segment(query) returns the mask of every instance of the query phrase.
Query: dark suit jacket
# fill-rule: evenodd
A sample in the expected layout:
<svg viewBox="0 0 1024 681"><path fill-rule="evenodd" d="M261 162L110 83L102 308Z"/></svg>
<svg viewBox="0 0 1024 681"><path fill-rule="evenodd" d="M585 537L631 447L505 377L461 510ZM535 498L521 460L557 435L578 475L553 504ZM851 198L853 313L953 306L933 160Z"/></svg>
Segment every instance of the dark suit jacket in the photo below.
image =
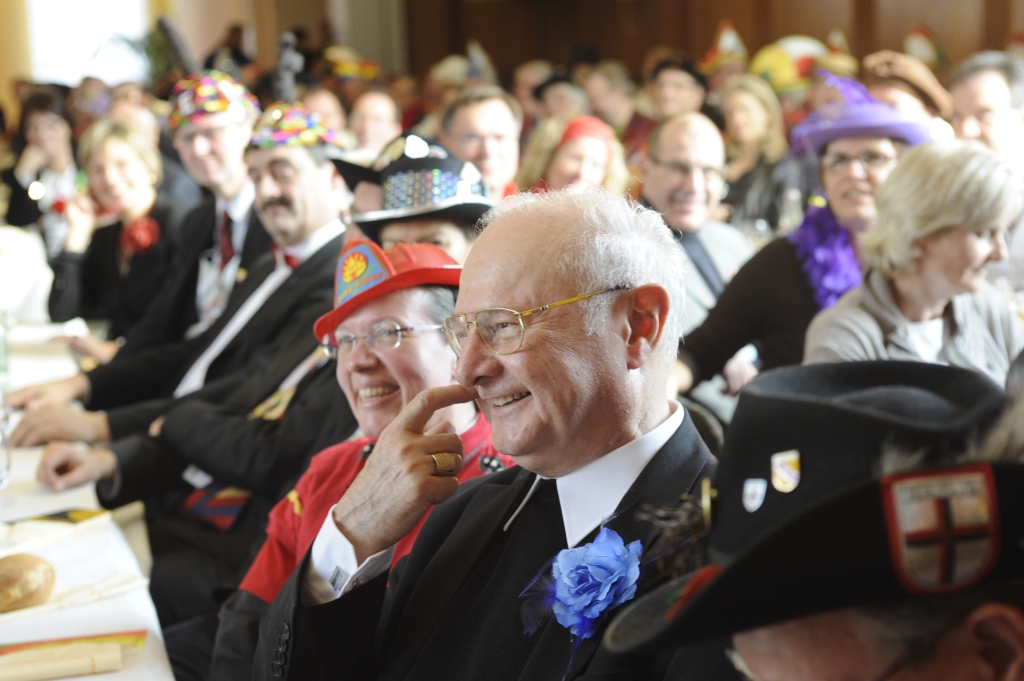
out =
<svg viewBox="0 0 1024 681"><path fill-rule="evenodd" d="M152 301L146 313L126 337L124 346L111 363L115 364L140 351L181 340L189 328L198 321L196 306L196 293L200 254L212 248L216 223L216 205L214 199L210 199L193 208L184 219L180 229L179 243L171 270L159 293ZM270 250L271 241L253 209L250 214L246 237L242 251L240 267L251 272L256 262Z"/></svg>
<svg viewBox="0 0 1024 681"><path fill-rule="evenodd" d="M126 273L122 274L119 264L121 221L96 230L86 251L80 254L63 251L52 261L55 277L49 300L49 310L52 321L61 322L80 316L92 320L107 320L110 324L108 338L122 337L141 320L165 280L169 278L180 226L187 210L164 194L159 193L150 214L160 226L159 240L146 252L134 255L128 265Z"/></svg>
<svg viewBox="0 0 1024 681"><path fill-rule="evenodd" d="M106 409L112 437L118 439L132 433L144 431L150 422L169 408L175 389L191 365L213 341L246 300L276 267L272 258L268 253L256 266L232 297L227 309L212 327L196 338L153 348L127 357L121 362L99 367L88 374L91 392L87 407L93 410ZM207 382L215 381L248 365L249 372L255 368L249 361L259 358L269 366L275 352L265 350L296 326L330 310L333 302L335 264L344 234L331 241L296 269L266 301L257 312L209 366L206 377Z"/></svg>
<svg viewBox="0 0 1024 681"><path fill-rule="evenodd" d="M30 198L26 187L22 186L15 176L13 168L0 172L0 180L10 188L7 212L5 218L8 224L15 226L27 226L39 220L42 215L37 201Z"/></svg>
<svg viewBox="0 0 1024 681"><path fill-rule="evenodd" d="M301 599L302 582L310 560L308 553L262 619L253 679L308 679L331 678L396 680L406 678L420 651L494 534L499 533L526 494L536 475L518 467L464 485L454 497L434 509L411 552L392 571L350 591L337 600L318 606L303 606ZM644 502L662 506L676 502L682 493L699 489L700 480L713 474L716 464L688 418L649 463L627 493L607 526L617 531L626 543L638 539L648 546L654 537L654 528L635 519L635 511ZM605 626L580 645L567 678L634 679L661 678L651 658L617 658L598 648ZM536 636L535 650L518 678L560 680L565 672L564 641L566 633L552 617ZM459 644L502 645L497 641ZM662 670L669 661L661 660Z"/></svg>
<svg viewBox="0 0 1024 681"><path fill-rule="evenodd" d="M170 410L159 439L139 434L115 442L111 447L119 461L120 487L111 495L109 480L96 486L101 505L111 509L138 499L147 500L147 520L153 544L182 543L216 557L236 575L224 588L234 589L263 542L268 512L293 485L314 454L351 436L357 423L335 378L335 363L330 361L309 373L300 382L282 418L273 420L251 417L251 411L276 392L283 381L317 347L308 324L301 339L281 349L272 365L251 374L220 402L207 401L220 386L212 386L200 396L183 398ZM247 490L254 494L233 527L225 533L197 524L181 506L192 489L180 475L192 463L221 482Z"/></svg>

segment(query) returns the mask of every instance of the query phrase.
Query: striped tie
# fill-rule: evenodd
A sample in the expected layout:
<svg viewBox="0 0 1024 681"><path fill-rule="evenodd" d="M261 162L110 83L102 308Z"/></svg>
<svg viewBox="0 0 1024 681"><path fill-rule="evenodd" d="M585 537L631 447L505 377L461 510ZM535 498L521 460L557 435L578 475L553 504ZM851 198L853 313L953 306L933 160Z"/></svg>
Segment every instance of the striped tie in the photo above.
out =
<svg viewBox="0 0 1024 681"><path fill-rule="evenodd" d="M239 488L227 486L221 482L215 481L201 489L194 489L185 501L185 509L196 521L206 524L222 532L230 530L250 498L251 494Z"/></svg>

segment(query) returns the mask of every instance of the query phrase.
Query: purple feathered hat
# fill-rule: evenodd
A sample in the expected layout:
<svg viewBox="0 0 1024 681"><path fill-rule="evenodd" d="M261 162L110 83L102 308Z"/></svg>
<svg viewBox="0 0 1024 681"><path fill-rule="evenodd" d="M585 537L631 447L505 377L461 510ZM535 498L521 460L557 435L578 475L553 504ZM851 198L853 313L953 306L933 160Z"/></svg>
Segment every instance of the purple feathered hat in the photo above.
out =
<svg viewBox="0 0 1024 681"><path fill-rule="evenodd" d="M832 102L819 107L793 128L791 135L791 150L797 155L808 152L817 158L826 144L836 139L848 137L884 137L903 141L912 146L930 141L931 137L926 124L908 119L891 107L875 100L862 85L853 79L831 75L826 81L826 86L833 86L842 94L844 101Z"/></svg>

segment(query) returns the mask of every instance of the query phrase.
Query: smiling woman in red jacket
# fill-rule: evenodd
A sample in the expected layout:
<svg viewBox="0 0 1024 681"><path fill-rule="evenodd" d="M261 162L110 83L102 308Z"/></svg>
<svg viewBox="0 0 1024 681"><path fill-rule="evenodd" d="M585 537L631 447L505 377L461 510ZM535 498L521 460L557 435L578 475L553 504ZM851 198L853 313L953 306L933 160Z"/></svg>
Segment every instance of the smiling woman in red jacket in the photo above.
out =
<svg viewBox="0 0 1024 681"><path fill-rule="evenodd" d="M435 245L402 243L384 251L370 241L351 242L338 258L335 309L316 322L315 333L337 358L337 378L365 436L339 444L318 453L292 491L270 513L266 540L237 591L222 607L214 652L212 679L250 678L260 616L309 553L320 533L333 530L331 510L364 468L380 433L397 417L402 408L425 389L452 385L456 359L445 339L440 322L453 311L461 267ZM459 433L462 443L462 465L455 478L460 482L514 465L512 458L496 453L491 444L491 427L471 401L437 409L424 426L424 432ZM396 544L393 563L408 553L430 511Z"/></svg>

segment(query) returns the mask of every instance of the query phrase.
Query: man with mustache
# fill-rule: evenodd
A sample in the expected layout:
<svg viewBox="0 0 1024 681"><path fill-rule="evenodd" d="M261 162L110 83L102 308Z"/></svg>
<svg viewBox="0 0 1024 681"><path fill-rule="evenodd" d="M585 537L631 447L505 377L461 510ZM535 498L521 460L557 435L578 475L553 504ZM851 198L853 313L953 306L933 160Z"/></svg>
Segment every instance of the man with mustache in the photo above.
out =
<svg viewBox="0 0 1024 681"><path fill-rule="evenodd" d="M150 589L164 628L187 619L217 613L217 587L235 585L262 536L267 514L314 452L346 438L354 429L353 417L335 383L332 370L310 329L314 321L332 308L333 279L345 228L337 217L345 193L343 181L328 156L335 134L319 125L319 119L301 106L279 104L267 111L257 125L246 157L255 190L255 206L275 243L274 254L257 265L249 279L260 282L236 309L230 309L204 336L209 343L195 359L180 365L173 397L189 396L168 409L170 396L108 412L113 431L118 432L129 414L136 420L167 414L150 427L150 436L121 437L108 446L90 449L82 444L53 443L45 451L36 476L55 491L94 481L100 503L111 509L141 498L148 501L147 525L154 558ZM266 341L242 367L214 381L206 381L216 363L249 335ZM155 363L170 361L156 353L143 353Z"/></svg>
<svg viewBox="0 0 1024 681"><path fill-rule="evenodd" d="M690 276L688 280L684 332L688 332L700 325L733 275L754 252L748 241L735 227L711 219L725 193L725 152L721 134L709 119L698 113L688 113L661 122L649 136L647 156L641 167L641 201L662 215L673 236L687 256ZM727 421L734 405L734 400L722 394L725 382L717 376L695 388L690 396L709 407L721 418ZM754 370L744 348L731 360L723 373L742 375Z"/></svg>
<svg viewBox="0 0 1024 681"><path fill-rule="evenodd" d="M81 399L89 411L75 411L64 403L29 411L12 435L13 442L25 446L56 440L84 441L92 444L112 441L145 430L176 399L189 395L216 381L243 381L252 366L264 366L280 350L274 346L288 347L293 321L305 323L331 307L334 263L347 229L338 217L347 202L348 190L328 155L337 147L336 133L323 127L316 116L300 106L281 105L263 115L245 156L255 191L255 208L276 247L259 261L231 297L230 304L214 325L196 338L156 347L107 366L100 381L91 373L83 376L83 385L67 398ZM272 137L283 121L291 126L280 139ZM301 131L304 143L286 144L287 140L297 139Z"/></svg>

